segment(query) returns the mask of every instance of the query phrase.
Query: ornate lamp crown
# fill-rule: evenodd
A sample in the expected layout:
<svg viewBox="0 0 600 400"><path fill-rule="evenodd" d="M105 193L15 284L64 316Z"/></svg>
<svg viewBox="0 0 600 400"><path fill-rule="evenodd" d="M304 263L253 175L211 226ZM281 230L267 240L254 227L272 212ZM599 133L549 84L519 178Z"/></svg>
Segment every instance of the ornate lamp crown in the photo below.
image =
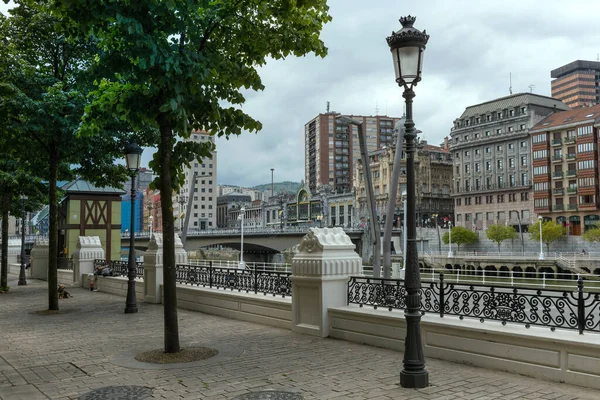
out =
<svg viewBox="0 0 600 400"><path fill-rule="evenodd" d="M402 29L397 32L393 32L387 39L388 45L393 48L403 47L409 45L417 45L420 47L425 48L430 36L426 34L426 29L422 32L412 26L416 20L416 17L410 16L402 17L399 20L402 25Z"/></svg>

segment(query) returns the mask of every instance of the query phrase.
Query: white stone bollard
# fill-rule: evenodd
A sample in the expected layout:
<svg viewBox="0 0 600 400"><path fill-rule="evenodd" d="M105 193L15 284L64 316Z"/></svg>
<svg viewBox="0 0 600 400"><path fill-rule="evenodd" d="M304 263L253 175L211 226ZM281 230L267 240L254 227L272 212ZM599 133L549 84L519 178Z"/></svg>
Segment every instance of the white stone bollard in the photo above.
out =
<svg viewBox="0 0 600 400"><path fill-rule="evenodd" d="M144 301L151 303L161 303L162 299L160 287L163 283L163 237L162 233L152 233L148 247L148 249L144 254ZM188 257L181 240L177 232L175 235L175 260L176 264L188 264Z"/></svg>
<svg viewBox="0 0 600 400"><path fill-rule="evenodd" d="M49 238L37 238L31 251L30 263L31 275L32 279L48 280L49 256Z"/></svg>
<svg viewBox="0 0 600 400"><path fill-rule="evenodd" d="M341 228L311 228L308 234L304 236L298 248L299 252L295 255L292 261L292 328L295 332L322 337L327 337L329 333L328 308L332 307L343 306L347 304L347 286L350 276L363 275L361 258L354 250L355 246Z"/></svg>
<svg viewBox="0 0 600 400"><path fill-rule="evenodd" d="M88 274L94 274L94 259L105 259L105 252L102 246L99 236L79 236L75 252L73 254L73 285L77 287L83 287Z"/></svg>

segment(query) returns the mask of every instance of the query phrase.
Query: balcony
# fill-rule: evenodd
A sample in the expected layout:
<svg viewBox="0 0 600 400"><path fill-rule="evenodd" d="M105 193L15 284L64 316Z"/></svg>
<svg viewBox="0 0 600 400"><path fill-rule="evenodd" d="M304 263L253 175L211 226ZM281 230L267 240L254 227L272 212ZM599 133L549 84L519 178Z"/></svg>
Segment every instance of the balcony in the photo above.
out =
<svg viewBox="0 0 600 400"><path fill-rule="evenodd" d="M553 155L552 158L552 162L562 162L563 158L562 155Z"/></svg>
<svg viewBox="0 0 600 400"><path fill-rule="evenodd" d="M552 193L555 195L563 195L564 193L564 188L553 188Z"/></svg>
<svg viewBox="0 0 600 400"><path fill-rule="evenodd" d="M569 204L565 207L567 207L567 210L576 210L578 209L577 204Z"/></svg>
<svg viewBox="0 0 600 400"><path fill-rule="evenodd" d="M562 178L563 176L563 172L561 171L556 171L552 173L552 176L553 180L555 178Z"/></svg>
<svg viewBox="0 0 600 400"><path fill-rule="evenodd" d="M579 208L596 208L597 206L597 204L595 203L580 203L579 206Z"/></svg>
<svg viewBox="0 0 600 400"><path fill-rule="evenodd" d="M576 193L577 191L577 187L568 187L567 189L567 193L569 194Z"/></svg>
<svg viewBox="0 0 600 400"><path fill-rule="evenodd" d="M567 137L564 139L564 143L567 144L574 144L576 142L576 138L573 136L571 137Z"/></svg>
<svg viewBox="0 0 600 400"><path fill-rule="evenodd" d="M552 206L552 211L563 211L564 209L564 205L562 204L557 204Z"/></svg>
<svg viewBox="0 0 600 400"><path fill-rule="evenodd" d="M567 153L565 158L568 160L575 160L576 158L576 153Z"/></svg>
<svg viewBox="0 0 600 400"><path fill-rule="evenodd" d="M558 146L562 145L562 141L559 137L559 139L554 139L551 141L551 145L554 146Z"/></svg>
<svg viewBox="0 0 600 400"><path fill-rule="evenodd" d="M567 177L571 177L576 176L577 172L576 170L567 170L566 175Z"/></svg>

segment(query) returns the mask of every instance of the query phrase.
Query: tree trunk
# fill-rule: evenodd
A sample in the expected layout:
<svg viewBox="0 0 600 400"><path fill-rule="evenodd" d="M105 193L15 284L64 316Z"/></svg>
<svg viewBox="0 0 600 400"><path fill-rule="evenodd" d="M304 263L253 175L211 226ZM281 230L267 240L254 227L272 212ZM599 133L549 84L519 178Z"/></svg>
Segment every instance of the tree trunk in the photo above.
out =
<svg viewBox="0 0 600 400"><path fill-rule="evenodd" d="M1 229L2 231L1 255L0 280L0 288L6 288L8 285L8 229L9 225L8 223L11 192L6 190L2 195L1 213L2 225Z"/></svg>
<svg viewBox="0 0 600 400"><path fill-rule="evenodd" d="M172 184L173 180L172 171L173 133L169 122L165 114L160 113L157 120L160 131L160 141L158 146L160 170L159 187L161 198L161 203L163 230L163 248L164 318L165 335L164 340L164 353L176 353L180 351L177 310L176 283L175 248L174 235L174 223L172 201Z"/></svg>
<svg viewBox="0 0 600 400"><path fill-rule="evenodd" d="M48 299L49 303L48 310L59 310L58 293L57 289L58 287L57 270L58 260L58 215L57 192L56 188L58 172L59 156L57 151L53 149L50 153L49 180L48 184L49 186L49 249L48 268Z"/></svg>

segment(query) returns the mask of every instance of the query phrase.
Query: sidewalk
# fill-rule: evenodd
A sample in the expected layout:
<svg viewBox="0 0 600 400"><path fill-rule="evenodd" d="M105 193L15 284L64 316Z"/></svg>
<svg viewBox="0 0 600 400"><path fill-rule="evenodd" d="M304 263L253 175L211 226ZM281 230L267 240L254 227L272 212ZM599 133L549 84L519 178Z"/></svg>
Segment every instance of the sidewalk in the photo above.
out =
<svg viewBox="0 0 600 400"><path fill-rule="evenodd" d="M212 359L169 367L138 363L133 357L136 353L163 347L163 305L140 303L138 314L124 314L125 298L103 293L70 288L73 298L60 300L62 315L40 315L33 312L47 309L47 282L29 280L27 286L17 286L17 276L9 275L10 294L0 295L0 400L76 399L92 390L105 387L139 386L151 389L153 398L176 399L232 399L242 394L267 390L298 393L305 399L503 399L599 399L598 391L431 359L426 359L431 386L422 390L404 389L399 386L399 373L402 366L402 353L331 339L321 339L295 334L290 331L188 311L179 310L179 326L181 346L202 346L216 348L221 353ZM96 396L97 399L118 397Z"/></svg>

